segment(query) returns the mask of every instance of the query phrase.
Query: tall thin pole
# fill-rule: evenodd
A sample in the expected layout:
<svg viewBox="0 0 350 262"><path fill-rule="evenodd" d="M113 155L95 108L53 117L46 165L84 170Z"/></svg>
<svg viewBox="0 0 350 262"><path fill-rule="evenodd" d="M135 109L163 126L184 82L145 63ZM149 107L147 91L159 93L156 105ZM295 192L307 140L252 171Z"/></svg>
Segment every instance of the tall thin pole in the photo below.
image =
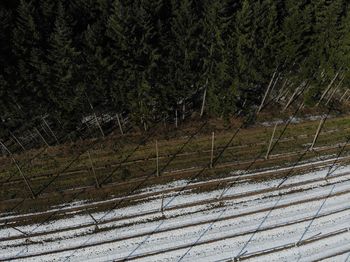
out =
<svg viewBox="0 0 350 262"><path fill-rule="evenodd" d="M201 110L200 117L202 117L204 113L205 104L206 100L207 89L207 85L204 91L203 97ZM207 82L208 84L208 80L207 78Z"/></svg>
<svg viewBox="0 0 350 262"><path fill-rule="evenodd" d="M46 119L42 117L42 119L44 123L49 130L52 135L56 141L56 142L58 146L59 142L58 139L53 131L50 127L46 120L44 120Z"/></svg>
<svg viewBox="0 0 350 262"><path fill-rule="evenodd" d="M156 175L159 176L159 155L158 146L158 142L156 139L156 168L157 172L156 170Z"/></svg>
<svg viewBox="0 0 350 262"><path fill-rule="evenodd" d="M116 114L118 124L121 134L124 135L124 134L120 120L119 115L120 114Z"/></svg>
<svg viewBox="0 0 350 262"><path fill-rule="evenodd" d="M341 102L345 97L347 94L349 90L347 89L342 96L339 101Z"/></svg>
<svg viewBox="0 0 350 262"><path fill-rule="evenodd" d="M338 77L340 72L338 71L330 83L326 89L323 93L321 97L316 105L317 107L329 91L331 88L333 84Z"/></svg>
<svg viewBox="0 0 350 262"><path fill-rule="evenodd" d="M313 148L315 144L320 133L322 127L325 121L325 118L322 118L320 122L315 135L311 146L310 149L311 150L313 150Z"/></svg>
<svg viewBox="0 0 350 262"><path fill-rule="evenodd" d="M45 139L41 134L39 130L36 128L35 129L35 130L38 134L40 137L44 142L47 146L48 147L50 147L46 140Z"/></svg>
<svg viewBox="0 0 350 262"><path fill-rule="evenodd" d="M177 129L178 126L178 112L176 108L175 113L175 125Z"/></svg>
<svg viewBox="0 0 350 262"><path fill-rule="evenodd" d="M334 90L329 97L326 103L327 106L331 100L336 92L341 86L345 78L345 74L341 79L337 86L334 88Z"/></svg>
<svg viewBox="0 0 350 262"><path fill-rule="evenodd" d="M276 69L273 74L272 76L269 84L263 98L258 110L258 112L260 112L263 106L268 94L273 83L277 72L277 69ZM277 80L276 81L277 83Z"/></svg>
<svg viewBox="0 0 350 262"><path fill-rule="evenodd" d="M283 112L287 109L294 100L295 97L300 90L304 83L302 84L297 88L296 89L287 103L283 109Z"/></svg>
<svg viewBox="0 0 350 262"><path fill-rule="evenodd" d="M100 187L96 174L93 163L90 152L88 149L88 154L89 158L92 171L95 179L96 185L97 188L101 188Z"/></svg>
<svg viewBox="0 0 350 262"><path fill-rule="evenodd" d="M162 194L161 205L161 211L163 217L164 215L164 194Z"/></svg>
<svg viewBox="0 0 350 262"><path fill-rule="evenodd" d="M98 126L103 138L105 137L103 130L98 120L96 113L95 114L94 109L87 95L86 93L86 96L89 104L94 116L96 122Z"/></svg>
<svg viewBox="0 0 350 262"><path fill-rule="evenodd" d="M104 133L100 124L96 115L96 113L94 113L94 116L97 124L101 133L103 138L105 137Z"/></svg>
<svg viewBox="0 0 350 262"><path fill-rule="evenodd" d="M214 152L214 146L215 132L212 132L212 137L211 150L211 154L210 167L213 168Z"/></svg>
<svg viewBox="0 0 350 262"><path fill-rule="evenodd" d="M17 138L10 130L9 132L10 134L14 139L20 146L24 151L26 150L24 146L22 144Z"/></svg>
<svg viewBox="0 0 350 262"><path fill-rule="evenodd" d="M185 112L186 108L185 110L186 105L185 107L185 101L183 101L182 114L182 120L186 119L185 118Z"/></svg>
<svg viewBox="0 0 350 262"><path fill-rule="evenodd" d="M276 123L274 127L273 131L269 144L268 149L265 156L265 159L269 159L268 158L270 154L271 149L273 141L277 127L278 123Z"/></svg>

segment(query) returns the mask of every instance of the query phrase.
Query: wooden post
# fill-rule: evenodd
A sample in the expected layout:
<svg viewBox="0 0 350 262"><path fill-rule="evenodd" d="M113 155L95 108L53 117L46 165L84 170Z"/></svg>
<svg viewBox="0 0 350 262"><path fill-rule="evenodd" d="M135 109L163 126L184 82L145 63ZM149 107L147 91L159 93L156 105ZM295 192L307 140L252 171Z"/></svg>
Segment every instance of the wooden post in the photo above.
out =
<svg viewBox="0 0 350 262"><path fill-rule="evenodd" d="M258 112L258 114L261 110L263 106L269 92L275 78L277 71L277 69L276 69L273 74L269 84L265 93L262 101L259 107Z"/></svg>
<svg viewBox="0 0 350 262"><path fill-rule="evenodd" d="M320 133L322 127L326 119L327 118L322 118L320 122L315 135L311 146L310 145L310 150L313 150L313 148L315 144Z"/></svg>
<svg viewBox="0 0 350 262"><path fill-rule="evenodd" d="M144 122L144 115L141 119L142 122L144 127L144 130L146 133L147 129L147 125L145 120Z"/></svg>
<svg viewBox="0 0 350 262"><path fill-rule="evenodd" d="M158 146L158 142L156 139L156 174L157 176L161 175L159 173L159 157Z"/></svg>
<svg viewBox="0 0 350 262"><path fill-rule="evenodd" d="M176 108L175 113L175 125L177 129L178 127L178 112Z"/></svg>
<svg viewBox="0 0 350 262"><path fill-rule="evenodd" d="M273 91L276 86L280 78L280 73L279 73L275 81L274 82L274 83L270 91L271 93L272 91L272 89Z"/></svg>
<svg viewBox="0 0 350 262"><path fill-rule="evenodd" d="M105 135L101 126L98 120L96 113L94 113L94 116L98 126L103 138L105 137Z"/></svg>
<svg viewBox="0 0 350 262"><path fill-rule="evenodd" d="M88 102L92 111L96 122L101 133L103 138L105 137L104 133L100 124L97 117L96 112L95 114L94 109L87 95L88 94L86 94Z"/></svg>
<svg viewBox="0 0 350 262"><path fill-rule="evenodd" d="M346 102L348 102L350 98L350 94L345 101Z"/></svg>
<svg viewBox="0 0 350 262"><path fill-rule="evenodd" d="M17 138L10 130L9 132L10 134L14 139L20 146L25 152L26 149L25 148Z"/></svg>
<svg viewBox="0 0 350 262"><path fill-rule="evenodd" d="M164 194L162 194L161 205L161 211L163 218L164 216Z"/></svg>
<svg viewBox="0 0 350 262"><path fill-rule="evenodd" d="M42 119L44 123L49 130L52 135L56 141L57 145L59 144L58 138L56 136L53 131L50 127L46 120L42 117Z"/></svg>
<svg viewBox="0 0 350 262"><path fill-rule="evenodd" d="M303 84L306 84L304 83L297 88L296 89L287 103L283 110L284 111L288 108L293 101L295 96L296 96L300 89Z"/></svg>
<svg viewBox="0 0 350 262"><path fill-rule="evenodd" d="M204 91L202 105L201 110L200 117L202 117L204 113L205 104L207 91L207 86L206 86ZM208 84L208 80L207 78L207 82Z"/></svg>
<svg viewBox="0 0 350 262"><path fill-rule="evenodd" d="M95 179L96 185L97 188L101 188L100 187L96 174L93 163L90 152L88 149L88 154L89 158L92 171Z"/></svg>
<svg viewBox="0 0 350 262"><path fill-rule="evenodd" d="M331 100L336 92L341 86L345 78L345 74L344 76L342 76L340 81L337 86L336 86L334 90L329 97L326 103L327 106Z"/></svg>
<svg viewBox="0 0 350 262"><path fill-rule="evenodd" d="M25 183L29 190L31 194L33 199L36 199L35 194L26 177L17 163L17 162L14 158L12 154L6 146L0 141L0 143L4 149L8 152L11 158L18 170Z"/></svg>
<svg viewBox="0 0 350 262"><path fill-rule="evenodd" d="M294 98L299 90L300 86L296 88L292 95L283 109L282 112L286 110L290 105L294 99Z"/></svg>
<svg viewBox="0 0 350 262"><path fill-rule="evenodd" d="M215 134L216 133L212 132L212 136L211 151L211 157L210 164L210 168L213 168L214 152L214 144Z"/></svg>
<svg viewBox="0 0 350 262"><path fill-rule="evenodd" d="M6 156L6 151L4 147L3 147L1 143L1 150L2 156Z"/></svg>
<svg viewBox="0 0 350 262"><path fill-rule="evenodd" d="M350 89L347 89L342 96L339 101L342 102L342 101L345 97L347 94L349 90Z"/></svg>
<svg viewBox="0 0 350 262"><path fill-rule="evenodd" d="M275 99L277 103L279 101L282 96L287 92L285 91L289 91L288 90L286 87L288 82L288 79L286 79L283 84L278 94Z"/></svg>
<svg viewBox="0 0 350 262"><path fill-rule="evenodd" d="M185 118L185 109L186 105L185 107L185 101L183 101L182 114L182 120L186 119Z"/></svg>
<svg viewBox="0 0 350 262"><path fill-rule="evenodd" d="M275 134L278 124L277 122L274 127L273 131L269 144L268 149L265 156L265 159L269 159L268 158L270 154L271 149L273 142L273 141Z"/></svg>
<svg viewBox="0 0 350 262"><path fill-rule="evenodd" d="M47 137L50 137L50 135L46 129L43 123L41 123L40 126L41 129L43 130Z"/></svg>
<svg viewBox="0 0 350 262"><path fill-rule="evenodd" d="M337 79L340 72L338 71L335 76L330 83L326 89L323 93L321 97L316 105L317 106L318 106L325 96L329 91L336 79Z"/></svg>
<svg viewBox="0 0 350 262"><path fill-rule="evenodd" d="M45 139L41 134L39 130L36 128L35 129L35 130L37 133L47 146L48 147L50 147L46 140Z"/></svg>
<svg viewBox="0 0 350 262"><path fill-rule="evenodd" d="M338 89L339 88L335 88L334 90L329 97L326 102L325 105L328 105L331 100Z"/></svg>
<svg viewBox="0 0 350 262"><path fill-rule="evenodd" d="M119 115L120 114L116 114L118 124L121 134L124 135L124 134L120 120Z"/></svg>
<svg viewBox="0 0 350 262"><path fill-rule="evenodd" d="M91 213L88 213L90 217L91 217L95 224L95 230L98 231L99 229L98 225L98 221L93 217Z"/></svg>
<svg viewBox="0 0 350 262"><path fill-rule="evenodd" d="M283 97L287 97L289 95L290 91L287 89L288 90L284 90L286 91L280 96L278 100L280 101Z"/></svg>

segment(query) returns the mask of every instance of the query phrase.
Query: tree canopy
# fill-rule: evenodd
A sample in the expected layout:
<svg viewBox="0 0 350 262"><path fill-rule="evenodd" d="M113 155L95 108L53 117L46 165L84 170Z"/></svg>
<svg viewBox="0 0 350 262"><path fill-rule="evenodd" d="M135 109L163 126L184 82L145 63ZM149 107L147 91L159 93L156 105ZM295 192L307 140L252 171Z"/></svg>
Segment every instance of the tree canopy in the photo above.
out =
<svg viewBox="0 0 350 262"><path fill-rule="evenodd" d="M53 124L69 130L75 128L85 116L91 114L91 106L101 113L125 114L136 125L146 127L158 118L170 118L189 101L200 111L201 105L207 115L228 117L238 113L246 114L258 107L270 82L274 80L274 94L285 89L291 94L306 81L310 84L305 94L309 106L318 100L334 76L339 75L337 79L343 81L342 90L349 84L350 48L350 6L347 0L257 0L124 0L58 0L53 2L40 0L6 0L0 2L0 98L0 135L47 114Z"/></svg>

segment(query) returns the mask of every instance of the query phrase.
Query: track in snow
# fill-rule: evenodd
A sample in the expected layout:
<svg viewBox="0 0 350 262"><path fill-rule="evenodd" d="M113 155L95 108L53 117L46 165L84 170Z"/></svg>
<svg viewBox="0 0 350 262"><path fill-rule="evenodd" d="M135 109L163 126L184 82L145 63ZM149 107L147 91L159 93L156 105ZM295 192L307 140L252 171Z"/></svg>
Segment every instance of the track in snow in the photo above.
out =
<svg viewBox="0 0 350 262"><path fill-rule="evenodd" d="M194 246L184 259L190 261L195 259L212 261L225 258L234 259L254 231L256 233L240 259L277 261L281 259L296 260L300 257L301 261L310 259L312 251L319 252L320 256L326 258L332 254L341 257L349 247L349 234L347 230L350 224L350 179L349 168L338 169L328 182L323 180L327 169L294 177L279 189L275 188L281 179L258 183L251 185L242 181L231 188L226 197L215 203L211 201L220 194L220 190L202 194L186 194L179 196L177 200L165 213L167 218L161 228L150 237L136 253L129 257L130 251L143 241L145 236L154 231L161 217L159 211L159 198L131 207L117 210L100 225L100 231L94 232L93 224L88 216L77 216L72 218L59 220L43 226L39 231L25 237L11 228L1 230L1 242L0 259L7 261L14 259L23 259L37 261L43 261L54 258L63 260L75 252L70 261L120 259L151 261L177 261L189 246ZM335 184L335 190L325 203L324 207L315 219L304 239L297 247L295 245L322 202L327 198L329 190ZM216 218L218 213L227 208L225 216L221 217L203 238L195 246L193 243L208 225ZM262 220L280 196L282 196L280 201L261 228L256 231ZM129 218L114 221L110 219L119 212L125 212L124 216ZM36 225L20 227L24 232L30 232ZM148 208L158 211L153 214L141 214ZM328 248L324 248L324 243L330 241L336 243ZM98 219L102 213L92 214ZM93 233L92 241L85 243Z"/></svg>

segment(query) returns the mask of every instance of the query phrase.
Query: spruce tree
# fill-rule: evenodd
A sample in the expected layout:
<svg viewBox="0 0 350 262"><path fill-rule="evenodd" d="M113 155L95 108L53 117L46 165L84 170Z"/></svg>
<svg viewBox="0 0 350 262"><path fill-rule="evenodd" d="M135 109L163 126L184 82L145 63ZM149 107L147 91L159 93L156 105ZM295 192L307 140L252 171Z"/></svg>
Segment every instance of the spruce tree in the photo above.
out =
<svg viewBox="0 0 350 262"><path fill-rule="evenodd" d="M18 14L15 28L13 32L13 49L17 60L17 64L15 90L17 102L24 108L23 112L27 114L28 119L30 113L32 116L46 113L47 98L47 94L41 78L44 69L43 54L43 49L41 45L41 38L35 18L36 15L35 8L31 1L21 0L17 10ZM40 100L40 106L33 106Z"/></svg>
<svg viewBox="0 0 350 262"><path fill-rule="evenodd" d="M314 1L315 24L314 27L314 44L312 45L313 51L313 55L314 61L318 63L319 73L323 72L331 78L342 65L338 64L339 58L337 54L340 46L340 40L342 36L342 27L341 23L344 12L343 0L330 0L318 1Z"/></svg>
<svg viewBox="0 0 350 262"><path fill-rule="evenodd" d="M350 83L350 33L349 35L350 29L350 6L347 6L344 17L343 16L342 23L342 31L340 43L340 48L337 53L337 57L339 58L339 64L343 65L345 77L344 80L344 87L348 87Z"/></svg>
<svg viewBox="0 0 350 262"><path fill-rule="evenodd" d="M104 107L111 104L109 98L110 96L109 91L110 69L110 62L103 48L103 39L104 35L102 29L101 24L98 22L90 26L89 24L84 34L83 63L83 68L82 73L84 77L83 79L86 90L93 104L98 104Z"/></svg>
<svg viewBox="0 0 350 262"><path fill-rule="evenodd" d="M173 101L173 105L177 105L178 102L184 103L186 98L192 95L198 87L197 84L200 79L200 72L199 63L200 57L199 52L199 48L200 39L198 38L200 26L198 16L195 11L193 2L191 0L179 1L173 0L172 3L171 33L171 39L168 44L169 56L167 63L169 83L168 93L177 101Z"/></svg>
<svg viewBox="0 0 350 262"><path fill-rule="evenodd" d="M261 72L261 61L259 61L258 49L256 35L257 37L256 11L256 1L248 0L244 0L241 9L237 12L236 27L237 42L236 51L237 59L236 68L236 83L238 90L239 107L243 109L246 108L248 109L259 102L263 91L261 83L265 80Z"/></svg>
<svg viewBox="0 0 350 262"><path fill-rule="evenodd" d="M228 53L227 47L223 38L224 33L227 29L227 18L224 16L227 6L225 1L204 1L203 6L202 31L200 40L202 44L202 56L201 63L203 67L202 72L201 83L204 87L204 91L208 98L208 106L209 112L219 115L224 115L235 110L235 94L236 90L232 83L232 76L228 74L229 70Z"/></svg>
<svg viewBox="0 0 350 262"><path fill-rule="evenodd" d="M50 65L49 76L49 84L48 86L50 99L54 102L57 115L68 126L72 128L77 123L77 119L81 116L82 105L86 105L86 101L83 96L84 90L80 78L80 66L79 53L74 46L72 42L71 29L69 25L70 18L66 15L64 7L62 3L58 1L57 8L57 14L55 22L54 31L51 36L50 40L49 61Z"/></svg>
<svg viewBox="0 0 350 262"><path fill-rule="evenodd" d="M128 104L131 116L138 123L147 128L148 123L155 114L153 112L159 105L161 100L157 98L160 92L156 89L157 81L157 70L159 69L160 57L157 39L157 31L159 19L157 17L160 9L161 1L130 1L129 5L123 4L119 1L115 1L113 7L113 11L108 21L108 27L107 31L108 35L113 41L111 48L111 52L115 61L114 69L116 76L114 84L114 98Z"/></svg>

